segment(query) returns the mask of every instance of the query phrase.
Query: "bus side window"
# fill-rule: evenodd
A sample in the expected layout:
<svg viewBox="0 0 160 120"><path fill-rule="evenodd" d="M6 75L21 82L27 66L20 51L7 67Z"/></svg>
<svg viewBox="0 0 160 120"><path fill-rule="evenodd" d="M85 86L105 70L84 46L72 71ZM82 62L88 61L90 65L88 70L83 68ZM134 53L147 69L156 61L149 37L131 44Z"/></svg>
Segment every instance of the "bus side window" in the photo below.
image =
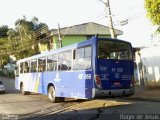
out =
<svg viewBox="0 0 160 120"><path fill-rule="evenodd" d="M46 57L40 57L42 58L38 58L38 72L42 72L46 71Z"/></svg>
<svg viewBox="0 0 160 120"><path fill-rule="evenodd" d="M20 63L20 73L23 73L23 63L24 62Z"/></svg>
<svg viewBox="0 0 160 120"><path fill-rule="evenodd" d="M31 60L31 66L30 64L31 70L31 72L37 72L37 60L35 59L33 60Z"/></svg>
<svg viewBox="0 0 160 120"><path fill-rule="evenodd" d="M79 49L75 50L75 59L73 61L73 70L81 70L90 69L91 67L91 51L92 53L91 48L93 47L89 46L85 46L87 47L77 48Z"/></svg>
<svg viewBox="0 0 160 120"><path fill-rule="evenodd" d="M47 56L47 71L56 71L57 69L57 54L53 54L55 55L51 55Z"/></svg>
<svg viewBox="0 0 160 120"><path fill-rule="evenodd" d="M85 69L90 69L91 67L91 61L92 47L91 46L87 46L86 48L85 46L84 53L84 59L85 65Z"/></svg>
<svg viewBox="0 0 160 120"><path fill-rule="evenodd" d="M73 51L70 50L66 51L59 53L58 60L59 60L58 65L58 70L71 70L71 64L72 56L71 58L72 54L72 52Z"/></svg>
<svg viewBox="0 0 160 120"><path fill-rule="evenodd" d="M24 64L24 73L29 73L29 61L26 61Z"/></svg>

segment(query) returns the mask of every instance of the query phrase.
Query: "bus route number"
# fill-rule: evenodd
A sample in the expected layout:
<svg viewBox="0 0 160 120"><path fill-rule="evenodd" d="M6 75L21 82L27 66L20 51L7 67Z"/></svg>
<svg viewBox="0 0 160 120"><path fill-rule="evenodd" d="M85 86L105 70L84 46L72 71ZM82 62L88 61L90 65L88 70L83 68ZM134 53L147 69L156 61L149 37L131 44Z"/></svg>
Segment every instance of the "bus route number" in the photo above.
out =
<svg viewBox="0 0 160 120"><path fill-rule="evenodd" d="M112 72L116 72L121 73L123 72L123 68L112 68Z"/></svg>
<svg viewBox="0 0 160 120"><path fill-rule="evenodd" d="M79 74L78 78L81 79L91 79L91 74Z"/></svg>

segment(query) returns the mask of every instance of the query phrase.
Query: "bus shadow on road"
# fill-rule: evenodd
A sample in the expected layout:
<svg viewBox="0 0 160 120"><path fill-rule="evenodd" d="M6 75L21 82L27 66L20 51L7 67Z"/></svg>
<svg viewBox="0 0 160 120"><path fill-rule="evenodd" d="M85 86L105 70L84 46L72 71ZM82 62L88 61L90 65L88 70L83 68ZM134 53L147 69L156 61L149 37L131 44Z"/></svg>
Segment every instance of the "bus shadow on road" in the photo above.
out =
<svg viewBox="0 0 160 120"><path fill-rule="evenodd" d="M77 120L94 120L98 119L109 120L118 120L123 119L119 117L124 117L121 115L128 115L129 113L130 112L125 108L130 108L135 104L134 102L128 103L127 101L127 103L120 101L114 101L110 102L110 104L106 101L101 101L101 99L98 103L98 101L93 101L83 104L79 104L76 106L70 107L61 111L49 111L49 112L44 114L38 115L32 118L32 117L29 119L36 120ZM123 114L123 112L127 112L124 110L126 110L129 112ZM123 109L123 110L121 113L120 110ZM131 113L134 115L137 113ZM102 102L106 102L105 106L104 103ZM112 102L113 105L111 105ZM28 120L28 118L25 119Z"/></svg>

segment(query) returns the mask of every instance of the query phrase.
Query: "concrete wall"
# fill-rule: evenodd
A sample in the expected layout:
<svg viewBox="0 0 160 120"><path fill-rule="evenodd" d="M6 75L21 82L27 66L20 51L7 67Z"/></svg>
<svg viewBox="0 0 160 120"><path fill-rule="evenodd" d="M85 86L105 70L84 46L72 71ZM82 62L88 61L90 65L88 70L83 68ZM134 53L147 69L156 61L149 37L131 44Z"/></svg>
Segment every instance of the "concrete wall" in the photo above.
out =
<svg viewBox="0 0 160 120"><path fill-rule="evenodd" d="M159 53L160 49L160 46L152 46L150 47L141 49L140 52L141 61L139 63L139 71L141 71L140 73L141 77L144 81L144 83L146 87L150 87L155 88L160 87L160 51Z"/></svg>

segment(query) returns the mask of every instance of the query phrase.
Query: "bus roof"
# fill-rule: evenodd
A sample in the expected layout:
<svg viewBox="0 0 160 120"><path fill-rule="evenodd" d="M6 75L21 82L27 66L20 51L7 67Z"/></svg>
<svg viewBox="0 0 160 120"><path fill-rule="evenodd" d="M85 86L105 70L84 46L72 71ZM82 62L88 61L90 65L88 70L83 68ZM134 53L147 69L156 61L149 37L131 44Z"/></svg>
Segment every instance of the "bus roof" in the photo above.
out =
<svg viewBox="0 0 160 120"><path fill-rule="evenodd" d="M64 47L54 50L47 51L40 54L35 55L33 56L18 60L17 63L26 61L27 60L36 59L34 58L46 56L52 54L65 51L71 49L79 48L79 47L92 44L92 43L97 41L98 40L110 40L108 41L112 40L113 42L113 40L119 42L125 42L129 44L130 44L132 43L123 40L108 38L99 38L95 36L90 39L82 42L80 42L70 45Z"/></svg>

